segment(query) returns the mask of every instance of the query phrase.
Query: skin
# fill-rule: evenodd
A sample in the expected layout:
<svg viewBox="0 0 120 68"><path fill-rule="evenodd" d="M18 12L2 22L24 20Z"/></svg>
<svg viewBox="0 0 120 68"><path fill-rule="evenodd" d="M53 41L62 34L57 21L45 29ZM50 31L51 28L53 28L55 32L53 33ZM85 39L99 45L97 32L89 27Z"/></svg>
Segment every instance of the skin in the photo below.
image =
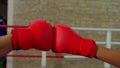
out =
<svg viewBox="0 0 120 68"><path fill-rule="evenodd" d="M95 56L96 58L105 62L107 62L118 67L120 67L120 51L116 50L114 50L100 46L97 46L97 48ZM12 51L12 46L11 35L4 35L6 36L1 36L0 39L0 57L4 55L5 55L11 51Z"/></svg>
<svg viewBox="0 0 120 68"><path fill-rule="evenodd" d="M6 35L4 36L0 36L0 57L5 55L11 51L12 51L12 46L11 39L11 35Z"/></svg>
<svg viewBox="0 0 120 68"><path fill-rule="evenodd" d="M115 66L116 66L120 67L120 51L116 50L114 50L100 46L97 46L96 57L98 59L109 63Z"/></svg>

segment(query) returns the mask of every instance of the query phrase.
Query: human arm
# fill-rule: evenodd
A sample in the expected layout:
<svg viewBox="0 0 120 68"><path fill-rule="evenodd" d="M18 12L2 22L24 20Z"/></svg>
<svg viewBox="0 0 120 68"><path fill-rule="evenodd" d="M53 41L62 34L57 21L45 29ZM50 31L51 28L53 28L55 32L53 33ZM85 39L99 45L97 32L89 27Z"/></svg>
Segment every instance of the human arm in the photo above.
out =
<svg viewBox="0 0 120 68"><path fill-rule="evenodd" d="M118 50L114 50L100 46L97 46L97 48L95 56L96 58L105 62L107 62L113 65L120 67L120 51Z"/></svg>
<svg viewBox="0 0 120 68"><path fill-rule="evenodd" d="M7 54L8 52L12 51L12 44L11 39L11 35L10 34L8 35L0 36L0 57Z"/></svg>

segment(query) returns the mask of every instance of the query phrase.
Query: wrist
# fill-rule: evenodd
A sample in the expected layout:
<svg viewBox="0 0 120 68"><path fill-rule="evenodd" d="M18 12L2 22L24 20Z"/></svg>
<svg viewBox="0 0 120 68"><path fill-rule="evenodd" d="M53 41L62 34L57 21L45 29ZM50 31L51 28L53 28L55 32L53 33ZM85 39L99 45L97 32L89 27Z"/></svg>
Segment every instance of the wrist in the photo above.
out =
<svg viewBox="0 0 120 68"><path fill-rule="evenodd" d="M80 44L81 42L80 47L80 54L87 57L92 58L96 57L95 56L97 46L96 48L96 42L94 40L86 38L82 38L80 41L81 41Z"/></svg>

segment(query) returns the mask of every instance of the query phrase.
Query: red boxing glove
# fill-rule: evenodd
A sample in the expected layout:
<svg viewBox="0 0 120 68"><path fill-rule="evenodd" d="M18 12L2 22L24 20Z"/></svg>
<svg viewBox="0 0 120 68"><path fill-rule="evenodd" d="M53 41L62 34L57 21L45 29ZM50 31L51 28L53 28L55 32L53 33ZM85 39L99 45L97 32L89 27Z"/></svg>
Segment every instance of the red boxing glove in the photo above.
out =
<svg viewBox="0 0 120 68"><path fill-rule="evenodd" d="M65 25L60 24L56 24L54 28L54 45L52 50L57 53L67 53L77 55L81 55L86 56L92 58L94 57L96 50L96 45L95 41L94 41L91 39L89 39L81 37L72 30L72 29Z"/></svg>
<svg viewBox="0 0 120 68"><path fill-rule="evenodd" d="M49 22L48 24L46 21L42 20L37 20L32 22L31 23L28 28L17 28L12 30L12 40L13 48L14 50L19 49L27 50L31 48L34 48L40 50L48 51L51 47L52 45L52 40L53 42L52 37L53 36L52 32L53 34L52 27Z"/></svg>
<svg viewBox="0 0 120 68"><path fill-rule="evenodd" d="M13 50L24 49L22 50L27 50L31 48L32 48L33 44L33 37L31 36L33 36L30 30L31 29L25 28L16 28L12 30L12 40Z"/></svg>
<svg viewBox="0 0 120 68"><path fill-rule="evenodd" d="M52 43L53 39L52 41L53 37L53 29L50 23L45 22L47 21L41 20L37 20L35 21L34 21L30 24L29 29L32 31L34 39L34 46L33 47L39 50L43 50L47 51L52 47Z"/></svg>

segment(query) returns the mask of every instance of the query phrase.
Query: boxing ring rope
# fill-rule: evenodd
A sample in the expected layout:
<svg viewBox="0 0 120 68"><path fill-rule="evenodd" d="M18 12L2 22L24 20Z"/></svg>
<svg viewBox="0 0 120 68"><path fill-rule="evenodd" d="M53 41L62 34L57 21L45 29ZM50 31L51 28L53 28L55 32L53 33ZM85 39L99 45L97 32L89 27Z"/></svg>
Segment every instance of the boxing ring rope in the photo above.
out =
<svg viewBox="0 0 120 68"><path fill-rule="evenodd" d="M11 25L0 25L1 28L27 28L29 26L23 26Z"/></svg>

